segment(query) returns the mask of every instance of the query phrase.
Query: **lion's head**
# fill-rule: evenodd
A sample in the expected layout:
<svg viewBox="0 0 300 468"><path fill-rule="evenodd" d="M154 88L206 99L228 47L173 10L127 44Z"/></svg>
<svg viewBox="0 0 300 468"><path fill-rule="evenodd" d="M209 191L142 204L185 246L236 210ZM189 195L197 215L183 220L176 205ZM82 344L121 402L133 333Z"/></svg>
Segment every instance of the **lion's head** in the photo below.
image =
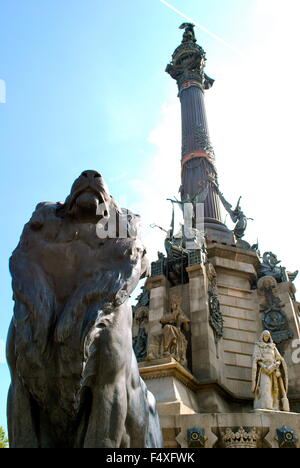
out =
<svg viewBox="0 0 300 468"><path fill-rule="evenodd" d="M71 191L64 204L61 205L58 209L58 214L61 216L70 215L80 221L98 221L103 218L108 218L111 210L113 209L118 213L121 211L117 203L110 194L107 186L102 176L99 172L92 170L85 170L75 181L72 186Z"/></svg>

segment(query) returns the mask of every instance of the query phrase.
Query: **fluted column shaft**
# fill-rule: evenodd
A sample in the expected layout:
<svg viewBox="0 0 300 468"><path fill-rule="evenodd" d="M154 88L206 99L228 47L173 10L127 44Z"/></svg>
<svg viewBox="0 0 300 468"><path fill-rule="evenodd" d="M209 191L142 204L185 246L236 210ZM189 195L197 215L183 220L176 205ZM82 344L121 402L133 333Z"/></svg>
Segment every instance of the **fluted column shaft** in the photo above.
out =
<svg viewBox="0 0 300 468"><path fill-rule="evenodd" d="M208 192L204 202L204 215L206 219L221 221L221 217L219 197L214 186L214 182L217 183L217 173L214 164L214 155L210 140L204 101L204 93L200 86L196 84L181 88L180 95L182 123L182 175L181 196L183 201L190 199L194 199L196 195L202 192L208 184Z"/></svg>

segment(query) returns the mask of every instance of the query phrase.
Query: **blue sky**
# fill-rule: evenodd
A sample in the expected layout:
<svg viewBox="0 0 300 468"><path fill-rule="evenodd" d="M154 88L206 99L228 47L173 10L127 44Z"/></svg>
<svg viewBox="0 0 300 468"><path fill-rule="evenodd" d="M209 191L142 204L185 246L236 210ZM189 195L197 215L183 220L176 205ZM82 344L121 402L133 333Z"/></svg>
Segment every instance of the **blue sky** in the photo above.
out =
<svg viewBox="0 0 300 468"><path fill-rule="evenodd" d="M12 313L12 307L8 258L18 242L22 229L38 202L64 200L73 181L84 168L97 169L104 175L114 196L129 208L138 210L145 217L147 226L151 221L169 225L169 209L164 199L175 194L179 186L180 118L176 85L164 71L173 51L182 38L178 26L185 20L159 0L2 0L0 6L0 79L6 82L6 104L0 104L0 131L2 223L0 250L0 425L6 426L5 407L9 376L3 357L3 347ZM290 233L300 231L297 217L299 152L297 144L299 96L298 86L300 74L297 63L299 38L297 19L299 15L297 0L288 0L284 3L274 0L170 0L173 6L222 38L238 52L200 30L196 30L198 41L207 51L207 73L217 81L207 96L207 107L212 138L216 150L222 190L233 204L241 193L248 215L256 219L249 228L249 240L254 243L258 235L264 250L274 250L291 270L300 266L300 256ZM150 256L161 248L162 235L153 231L148 236Z"/></svg>

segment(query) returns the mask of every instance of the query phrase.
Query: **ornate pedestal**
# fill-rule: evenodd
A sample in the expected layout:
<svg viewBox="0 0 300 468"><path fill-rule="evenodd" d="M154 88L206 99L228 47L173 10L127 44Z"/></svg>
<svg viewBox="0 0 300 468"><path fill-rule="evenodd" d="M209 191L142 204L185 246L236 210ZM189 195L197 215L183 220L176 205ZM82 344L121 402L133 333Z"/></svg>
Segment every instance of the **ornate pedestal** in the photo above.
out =
<svg viewBox="0 0 300 468"><path fill-rule="evenodd" d="M290 281L278 283L274 278L264 277L258 280L261 275L259 258L255 252L226 245L213 243L207 246L207 262L194 264L187 267L188 281L183 284L173 285L165 275L153 276L147 280L146 287L149 292L148 304L143 311L147 310L147 357L139 362L140 373L157 400L166 447L186 447L190 444L214 448L237 448L243 435L246 448L263 447L279 448L275 435L278 429L281 438L284 425L295 434L300 434L300 413L253 412L254 396L251 391L252 371L252 357L255 344L268 323L273 329L275 340L279 337L289 369L289 391L288 396L292 412L299 410L299 364L293 358L294 339L299 339L298 304L295 299L295 288ZM167 321L177 300L181 297L178 317L188 318L190 331L182 331L188 344L186 351L186 365L181 365L173 354L165 356L161 347L164 325ZM172 327L180 329L181 319L176 323L176 313ZM269 284L273 285L271 294L265 291ZM276 316L285 318L278 321L278 331L276 327ZM176 350L177 331L174 335L174 350Z"/></svg>

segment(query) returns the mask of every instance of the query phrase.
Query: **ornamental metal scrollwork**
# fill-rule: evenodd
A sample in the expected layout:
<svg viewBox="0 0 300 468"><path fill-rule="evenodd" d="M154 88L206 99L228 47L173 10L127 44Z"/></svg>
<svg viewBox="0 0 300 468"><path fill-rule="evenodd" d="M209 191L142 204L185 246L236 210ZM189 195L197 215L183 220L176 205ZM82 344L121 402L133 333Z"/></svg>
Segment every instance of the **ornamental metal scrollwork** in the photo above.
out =
<svg viewBox="0 0 300 468"><path fill-rule="evenodd" d="M208 262L206 265L206 271L209 285L208 286L208 297L209 309L210 315L209 320L210 326L213 328L216 344L223 336L224 321L223 318L222 313L220 309L220 303L218 297L217 291L216 272L212 264Z"/></svg>
<svg viewBox="0 0 300 468"><path fill-rule="evenodd" d="M203 149L205 151L213 157L214 155L214 151L212 146L210 140L209 136L207 132L203 127L199 125L195 125L193 129L193 133L195 138L195 142L199 148Z"/></svg>
<svg viewBox="0 0 300 468"><path fill-rule="evenodd" d="M279 351L283 353L286 342L293 338L293 333L290 329L287 317L283 309L286 305L281 302L280 298L274 295L277 285L276 279L272 276L267 276L260 279L258 283L258 289L265 295L265 303L260 311L263 315L263 328L271 333L273 340L278 347Z"/></svg>

